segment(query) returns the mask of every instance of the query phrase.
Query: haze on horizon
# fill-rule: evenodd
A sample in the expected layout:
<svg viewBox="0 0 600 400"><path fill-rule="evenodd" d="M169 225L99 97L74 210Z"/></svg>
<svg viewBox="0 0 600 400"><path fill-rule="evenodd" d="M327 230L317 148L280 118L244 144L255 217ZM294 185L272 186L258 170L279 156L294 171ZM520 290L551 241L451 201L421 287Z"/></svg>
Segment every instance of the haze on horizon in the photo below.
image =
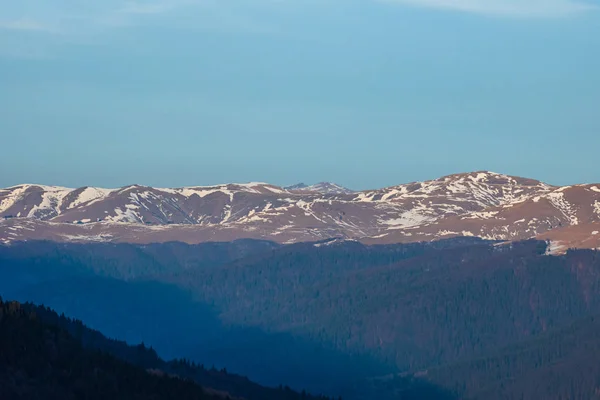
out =
<svg viewBox="0 0 600 400"><path fill-rule="evenodd" d="M596 155L600 146L600 15L597 2L569 0L493 0L350 0L346 1L204 0L109 1L89 4L68 0L44 4L31 0L16 2L0 0L0 144L4 150L0 162L0 188L27 182L53 185L118 187L133 183L164 187L259 181L281 185L332 181L357 190L428 179L459 172L486 170L534 178L556 185L600 181Z"/></svg>

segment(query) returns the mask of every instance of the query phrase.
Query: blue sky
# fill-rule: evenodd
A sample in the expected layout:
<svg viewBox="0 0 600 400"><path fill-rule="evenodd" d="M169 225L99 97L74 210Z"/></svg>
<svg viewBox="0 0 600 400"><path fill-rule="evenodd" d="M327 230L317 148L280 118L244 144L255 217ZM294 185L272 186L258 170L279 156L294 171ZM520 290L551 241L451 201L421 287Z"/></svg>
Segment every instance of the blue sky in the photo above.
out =
<svg viewBox="0 0 600 400"><path fill-rule="evenodd" d="M334 181L356 189L373 188L471 170L488 170L536 178L557 184L600 181L600 13L597 2L570 0L165 0L148 1L0 0L0 187L26 182L74 186L92 185L112 187L135 183L159 186L205 185L224 182L265 181L283 185L299 182Z"/></svg>

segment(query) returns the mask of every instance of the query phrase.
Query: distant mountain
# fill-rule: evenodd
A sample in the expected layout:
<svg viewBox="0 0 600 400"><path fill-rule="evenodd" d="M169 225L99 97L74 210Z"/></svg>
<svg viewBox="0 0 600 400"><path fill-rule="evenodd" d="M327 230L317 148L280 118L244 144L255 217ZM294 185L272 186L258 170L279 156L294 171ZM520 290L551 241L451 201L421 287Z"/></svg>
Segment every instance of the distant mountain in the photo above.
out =
<svg viewBox="0 0 600 400"><path fill-rule="evenodd" d="M285 190L291 191L298 190L302 190L309 187L304 183L300 183L293 185L284 187Z"/></svg>
<svg viewBox="0 0 600 400"><path fill-rule="evenodd" d="M487 239L508 241L535 238L553 241L553 253L564 252L568 247L600 248L600 184L555 187L535 180L488 172L474 172L447 176L431 181L410 183L371 191L353 192L334 184L324 183L311 186L300 184L293 187L283 188L264 183L230 184L207 187L192 187L169 189L133 185L117 189L104 189L87 187L76 189L35 185L21 185L0 190L0 242L8 243L20 240L46 239L58 241L95 241L144 243L174 241L197 243L208 241L226 241L243 238L263 239L286 243L337 238L355 239L367 243L388 243L426 241L459 236L473 236Z"/></svg>
<svg viewBox="0 0 600 400"><path fill-rule="evenodd" d="M285 187L286 190L291 191L295 191L314 192L324 194L351 194L356 192L337 184L328 182L321 182L310 186L303 183L296 184L291 186Z"/></svg>

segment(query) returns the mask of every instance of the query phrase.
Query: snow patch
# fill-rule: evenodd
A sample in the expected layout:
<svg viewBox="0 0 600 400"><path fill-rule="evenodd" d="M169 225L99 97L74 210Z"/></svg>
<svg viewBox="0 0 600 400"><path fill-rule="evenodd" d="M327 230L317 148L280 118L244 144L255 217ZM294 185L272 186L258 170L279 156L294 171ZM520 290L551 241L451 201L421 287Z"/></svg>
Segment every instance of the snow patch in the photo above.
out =
<svg viewBox="0 0 600 400"><path fill-rule="evenodd" d="M133 205L127 205L124 210L119 207L114 210L116 216L109 216L105 217L105 221L110 222L118 222L135 223L139 223L143 222L143 221L139 214L135 210L135 208L132 208Z"/></svg>
<svg viewBox="0 0 600 400"><path fill-rule="evenodd" d="M560 241L549 241L545 254L546 255L550 256L551 255L561 255L565 253L569 247Z"/></svg>
<svg viewBox="0 0 600 400"><path fill-rule="evenodd" d="M577 216L575 215L576 211L573 208L572 204L567 201L564 196L564 192L560 191L556 191L548 194L547 196L552 205L560 211L569 221L571 225L578 225L579 222Z"/></svg>
<svg viewBox="0 0 600 400"><path fill-rule="evenodd" d="M20 187L16 187L12 190L8 196L0 201L0 212L3 212L11 208L16 202L22 198L22 196L28 188L26 185Z"/></svg>
<svg viewBox="0 0 600 400"><path fill-rule="evenodd" d="M318 248L319 247L330 246L340 244L347 242L357 242L357 241L352 239L348 239L336 238L337 239L332 239L325 242L317 243L316 242L313 246Z"/></svg>
<svg viewBox="0 0 600 400"><path fill-rule="evenodd" d="M88 187L83 190L71 204L69 204L68 209L71 209L81 205L90 205L103 199L110 195L115 190L111 189L107 189L92 187Z"/></svg>
<svg viewBox="0 0 600 400"><path fill-rule="evenodd" d="M287 191L281 188L269 185L266 185L264 188L274 193L278 194L287 193Z"/></svg>
<svg viewBox="0 0 600 400"><path fill-rule="evenodd" d="M74 189L56 186L32 185L23 185L15 186L2 190L8 194L3 193L4 197L0 202L0 214L13 207L19 201L23 199L27 192L33 192L29 189L35 188L34 191L40 194L42 198L40 204L34 204L27 214L27 217L33 218L44 219L50 218L60 214L60 206L64 197ZM20 212L17 216L21 217Z"/></svg>
<svg viewBox="0 0 600 400"><path fill-rule="evenodd" d="M446 230L442 230L438 232L437 235L442 236L459 235L459 233L457 232Z"/></svg>
<svg viewBox="0 0 600 400"><path fill-rule="evenodd" d="M27 215L30 218L34 217L40 219L45 219L60 215L60 206L64 198L70 193L71 189L59 188L47 188L42 194L42 200L40 204L34 205Z"/></svg>
<svg viewBox="0 0 600 400"><path fill-rule="evenodd" d="M372 239L382 238L390 235L390 233L385 233L381 234L369 237Z"/></svg>
<svg viewBox="0 0 600 400"><path fill-rule="evenodd" d="M376 193L372 192L368 193L369 192L360 192L357 197L354 198L354 201L361 202L373 202L375 197Z"/></svg>
<svg viewBox="0 0 600 400"><path fill-rule="evenodd" d="M113 236L109 234L89 235L75 235L63 234L60 236L67 240L72 241L81 241L102 242L106 242L110 241L114 237Z"/></svg>
<svg viewBox="0 0 600 400"><path fill-rule="evenodd" d="M463 219L486 219L494 217L500 212L498 211L484 211L480 212L473 212L465 216Z"/></svg>
<svg viewBox="0 0 600 400"><path fill-rule="evenodd" d="M407 211L402 213L399 218L381 221L385 225L391 226L389 229L399 229L419 226L432 220L432 218L418 213L413 211Z"/></svg>

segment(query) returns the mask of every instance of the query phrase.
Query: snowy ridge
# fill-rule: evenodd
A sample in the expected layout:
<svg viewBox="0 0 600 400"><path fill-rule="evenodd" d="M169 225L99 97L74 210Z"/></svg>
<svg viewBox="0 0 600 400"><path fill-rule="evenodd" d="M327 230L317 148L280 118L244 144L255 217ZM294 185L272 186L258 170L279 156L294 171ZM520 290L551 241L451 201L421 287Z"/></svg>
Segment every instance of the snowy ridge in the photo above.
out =
<svg viewBox="0 0 600 400"><path fill-rule="evenodd" d="M477 172L451 175L428 181L404 184L376 190L353 192L336 184L324 183L311 186L301 185L285 188L259 182L175 188L156 188L138 185L132 185L117 189L86 187L75 189L37 185L21 185L0 190L0 240L8 241L42 236L54 240L83 240L89 234L90 240L153 241L182 240L190 242L244 238L269 239L284 243L319 240L330 238L357 239L367 243L426 241L455 236L470 236L498 240L517 240L535 237L554 230L600 222L600 185L551 186L538 181L495 173ZM36 231L35 235L19 221L44 221L44 229Z"/></svg>
<svg viewBox="0 0 600 400"><path fill-rule="evenodd" d="M338 184L326 182L322 182L317 184L306 187L304 190L326 194L349 194L355 192Z"/></svg>
<svg viewBox="0 0 600 400"><path fill-rule="evenodd" d="M283 188L288 191L312 192L316 193L327 194L349 194L354 193L354 191L342 186L335 183L327 182L322 182L312 185L308 185L301 183Z"/></svg>
<svg viewBox="0 0 600 400"><path fill-rule="evenodd" d="M443 197L449 200L461 201L466 199L480 207L486 207L515 204L529 199L532 192L539 193L547 193L555 188L541 182L518 178L491 172L474 172L476 173L451 175L434 180L400 185L375 191L358 193L357 201L379 201L402 200L411 198L420 199L434 197Z"/></svg>

